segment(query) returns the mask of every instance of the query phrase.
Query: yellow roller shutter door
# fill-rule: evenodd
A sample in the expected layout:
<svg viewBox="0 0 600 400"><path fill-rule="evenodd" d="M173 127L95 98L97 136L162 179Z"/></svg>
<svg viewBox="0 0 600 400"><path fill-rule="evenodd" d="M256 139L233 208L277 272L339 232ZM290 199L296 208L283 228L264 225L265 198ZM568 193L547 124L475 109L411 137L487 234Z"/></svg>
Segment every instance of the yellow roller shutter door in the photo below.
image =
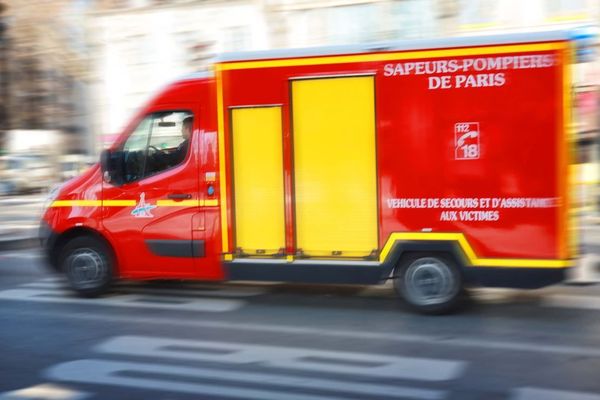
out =
<svg viewBox="0 0 600 400"><path fill-rule="evenodd" d="M296 244L307 256L320 257L365 257L377 248L377 204L374 77L342 77L292 81L293 135L294 153L295 219Z"/></svg>
<svg viewBox="0 0 600 400"><path fill-rule="evenodd" d="M271 255L279 253L285 246L284 194L283 183L282 140L281 107L257 107L231 109L233 153L234 192L235 210L235 245L245 253L252 256Z"/></svg>

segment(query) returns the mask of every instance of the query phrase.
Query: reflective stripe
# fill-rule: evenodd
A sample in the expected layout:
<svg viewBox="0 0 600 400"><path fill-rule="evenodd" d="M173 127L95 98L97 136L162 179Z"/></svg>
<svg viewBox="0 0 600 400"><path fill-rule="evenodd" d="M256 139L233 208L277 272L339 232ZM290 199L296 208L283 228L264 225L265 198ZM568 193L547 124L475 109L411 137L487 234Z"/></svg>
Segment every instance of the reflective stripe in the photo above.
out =
<svg viewBox="0 0 600 400"><path fill-rule="evenodd" d="M385 245L380 254L380 262L384 262L391 250L395 241L454 241L458 243L468 260L470 266L489 267L508 267L531 268L563 268L572 266L572 261L559 259L525 259L483 258L479 258L475 253L465 236L461 233L406 232L404 233L392 233L389 237Z"/></svg>
<svg viewBox="0 0 600 400"><path fill-rule="evenodd" d="M282 67L320 65L350 63L391 61L419 58L432 58L477 55L500 54L519 52L544 51L559 50L564 49L567 45L563 42L513 45L480 47L463 48L432 50L405 51L386 53L352 55L297 58L272 60L229 62L222 63L217 65L218 71L224 71L241 69Z"/></svg>
<svg viewBox="0 0 600 400"><path fill-rule="evenodd" d="M107 207L135 207L137 203L137 200L55 200L49 207L100 207L102 206ZM169 200L158 200L156 205L160 207L192 207L196 206L200 207L209 206L218 206L218 199L210 199L208 200L185 200L181 201Z"/></svg>
<svg viewBox="0 0 600 400"><path fill-rule="evenodd" d="M104 200L102 205L105 206L109 207L116 206L136 206L137 202L136 200Z"/></svg>
<svg viewBox="0 0 600 400"><path fill-rule="evenodd" d="M55 200L51 205L51 207L77 207L81 206L86 207L98 207L102 205L102 200Z"/></svg>
<svg viewBox="0 0 600 400"><path fill-rule="evenodd" d="M217 98L217 109L218 139L219 165L220 193L221 203L226 205L221 208L221 231L222 249L224 253L229 251L229 236L228 234L229 226L227 204L227 175L226 164L224 111L222 73L220 64L215 65Z"/></svg>
<svg viewBox="0 0 600 400"><path fill-rule="evenodd" d="M218 206L219 204L218 199L206 199L208 200L204 200L204 205L205 207L214 206Z"/></svg>
<svg viewBox="0 0 600 400"><path fill-rule="evenodd" d="M197 200L182 200L178 201L174 200L157 200L156 205L160 207L187 207L200 206L204 205L202 200L195 199Z"/></svg>

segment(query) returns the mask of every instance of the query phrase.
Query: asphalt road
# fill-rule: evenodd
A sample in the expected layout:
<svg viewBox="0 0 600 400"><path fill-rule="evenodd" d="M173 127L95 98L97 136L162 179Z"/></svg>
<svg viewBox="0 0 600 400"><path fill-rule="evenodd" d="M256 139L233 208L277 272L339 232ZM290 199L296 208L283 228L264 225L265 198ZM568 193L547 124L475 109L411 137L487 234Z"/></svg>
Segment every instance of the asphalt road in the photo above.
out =
<svg viewBox="0 0 600 400"><path fill-rule="evenodd" d="M64 289L60 278L46 272L36 251L20 251L0 254L0 400L47 399L69 400L88 399L257 399L264 400L397 399L431 399L600 400L600 285L558 286L537 291L479 290L473 293L474 303L457 316L427 317L409 313L398 302L389 286L373 288L361 287L277 285L269 284L123 283L111 294L98 300L77 299Z"/></svg>

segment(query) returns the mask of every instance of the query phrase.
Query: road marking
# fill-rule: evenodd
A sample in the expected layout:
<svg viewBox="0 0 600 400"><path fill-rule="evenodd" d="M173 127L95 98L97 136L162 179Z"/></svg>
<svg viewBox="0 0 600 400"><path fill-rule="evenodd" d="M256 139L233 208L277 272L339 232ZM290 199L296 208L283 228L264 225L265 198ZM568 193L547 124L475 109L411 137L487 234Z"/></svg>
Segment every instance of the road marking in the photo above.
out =
<svg viewBox="0 0 600 400"><path fill-rule="evenodd" d="M56 275L58 276L53 276L42 279L36 282L55 282L66 283L66 280L64 276Z"/></svg>
<svg viewBox="0 0 600 400"><path fill-rule="evenodd" d="M529 387L523 387L514 390L511 399L514 400L600 400L600 395L591 393L577 392L571 391L553 390L541 388Z"/></svg>
<svg viewBox="0 0 600 400"><path fill-rule="evenodd" d="M12 289L0 291L0 300L23 301L88 305L97 305L102 306L162 309L181 311L224 312L237 310L247 303L243 301L231 299L191 298L163 296L123 295L117 295L103 298L87 299L68 297L71 293L54 290L38 289Z"/></svg>
<svg viewBox="0 0 600 400"><path fill-rule="evenodd" d="M39 280L39 282L66 282L66 278L64 276L58 275L53 276L49 277Z"/></svg>
<svg viewBox="0 0 600 400"><path fill-rule="evenodd" d="M30 253L32 252L27 253L23 252L24 253L18 252L2 252L4 253L0 253L0 258L12 258L33 259L37 259L42 258L42 255L37 253Z"/></svg>
<svg viewBox="0 0 600 400"><path fill-rule="evenodd" d="M546 307L571 308L577 309L596 310L600 310L600 297L590 296L564 295L555 294L547 296L542 299L542 305Z"/></svg>
<svg viewBox="0 0 600 400"><path fill-rule="evenodd" d="M518 343L505 341L485 340L464 335L459 336L416 334L400 334L345 330L284 325L241 323L237 322L233 323L228 322L170 318L129 316L120 316L112 314L105 314L101 315L71 311L67 314L45 310L41 313L36 311L20 310L19 315L33 318L42 316L59 320L64 319L75 319L87 321L107 322L107 321L131 324L165 325L192 328L219 329L236 331L263 332L291 335L311 335L339 339L343 338L376 341L388 341L409 344L420 344L450 346L472 349L480 348L486 350L492 350L554 354L571 356L578 355L589 357L600 357L600 348L589 346L543 345L535 343Z"/></svg>
<svg viewBox="0 0 600 400"><path fill-rule="evenodd" d="M271 374L252 372L242 372L211 368L197 368L127 362L87 359L60 364L52 367L45 374L50 378L62 381L132 387L147 390L162 390L189 393L206 396L230 397L246 399L273 400L322 400L345 399L347 394L361 395L371 397L375 395L390 398L413 398L434 400L443 398L445 393L441 391L406 387L376 383L357 383L339 380L287 375L275 373ZM311 394L293 393L294 390L305 389L326 392L322 394ZM257 384L268 386L264 389L256 389ZM177 377L176 381L169 380L169 377ZM206 382L213 379L217 381L213 383ZM252 385L245 388L244 384ZM183 378L189 378L187 383Z"/></svg>
<svg viewBox="0 0 600 400"><path fill-rule="evenodd" d="M65 387L52 384L40 384L31 387L8 392L2 393L0 395L0 400L82 400L91 396L89 393L76 391Z"/></svg>
<svg viewBox="0 0 600 400"><path fill-rule="evenodd" d="M118 284L114 286L113 291L121 293L154 294L178 296L176 295L190 295L214 297L248 297L257 296L266 293L266 290L258 288L238 287L223 287L207 285L185 285L180 289L171 287L167 288L136 284ZM49 289L64 289L68 282L64 281L38 281L25 284L18 286L21 288Z"/></svg>
<svg viewBox="0 0 600 400"><path fill-rule="evenodd" d="M96 350L104 353L133 356L148 356L184 360L238 364L258 363L268 367L293 369L306 371L357 375L384 378L409 379L429 381L443 381L456 378L464 371L466 364L460 361L421 358L401 357L360 353L286 347L192 340L159 338L142 336L120 336L99 345Z"/></svg>

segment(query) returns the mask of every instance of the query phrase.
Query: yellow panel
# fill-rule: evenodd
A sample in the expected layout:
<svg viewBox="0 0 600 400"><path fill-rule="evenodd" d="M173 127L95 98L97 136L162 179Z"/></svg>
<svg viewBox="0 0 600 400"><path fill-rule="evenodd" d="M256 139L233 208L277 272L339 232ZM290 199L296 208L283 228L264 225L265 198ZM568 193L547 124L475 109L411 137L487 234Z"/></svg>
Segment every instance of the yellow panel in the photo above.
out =
<svg viewBox="0 0 600 400"><path fill-rule="evenodd" d="M277 254L285 245L284 193L283 182L281 107L259 107L232 109L233 161L235 216L235 246L250 255L262 255Z"/></svg>
<svg viewBox="0 0 600 400"><path fill-rule="evenodd" d="M296 246L309 256L335 256L358 257L368 255L377 248L376 156L375 139L374 82L372 76L322 79L298 80L292 82L295 187L296 205Z"/></svg>

